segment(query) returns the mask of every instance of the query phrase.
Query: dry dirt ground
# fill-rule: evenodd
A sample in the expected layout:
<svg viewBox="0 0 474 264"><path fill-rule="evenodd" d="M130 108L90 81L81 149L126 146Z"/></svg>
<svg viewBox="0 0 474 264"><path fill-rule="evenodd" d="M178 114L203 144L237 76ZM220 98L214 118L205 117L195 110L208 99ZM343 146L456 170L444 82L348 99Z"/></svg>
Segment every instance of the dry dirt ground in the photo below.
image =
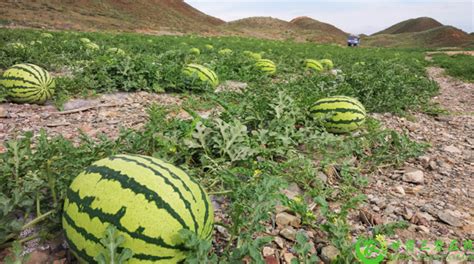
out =
<svg viewBox="0 0 474 264"><path fill-rule="evenodd" d="M358 235L369 234L374 225L402 220L409 222L410 226L388 239L406 241L410 239L418 241L426 239L432 247L437 239L449 243L453 238L459 241L474 240L474 102L474 84L462 82L445 75L441 68L427 68L428 75L440 85L440 94L432 100L450 113L445 115L431 116L421 113L412 113L411 119L387 114L373 114L374 117L382 121L386 127L407 133L414 140L432 144L425 155L407 162L404 168L398 170L386 169L369 176L371 183L365 192L368 197L368 203L351 217L351 232L354 238ZM189 117L179 107L185 99L176 95L139 93L133 94L123 94L119 93L88 100L72 100L65 105L65 111L59 112L53 105L40 106L34 105L0 104L0 144L18 135L23 131L32 130L37 136L41 128L45 129L48 135L61 135L76 142L81 131L91 136L103 133L111 137L117 137L120 127L139 129L147 119L146 109L153 103L171 107L175 110L172 115L181 118ZM281 211L275 217L277 228L268 231L275 236L275 242L272 247L265 247L263 253L268 263L288 263L293 256L291 245L296 231L300 226L300 221L297 216ZM311 250L327 261L337 255L337 250L325 242L317 242L325 235L313 230L305 230L314 242ZM43 251L34 251L31 263L46 263L38 260L56 258ZM216 226L216 237L221 238L226 237L226 229ZM286 193L291 196L299 192L296 185ZM224 217L220 212L216 212L216 217ZM210 113L203 112L202 116Z"/></svg>

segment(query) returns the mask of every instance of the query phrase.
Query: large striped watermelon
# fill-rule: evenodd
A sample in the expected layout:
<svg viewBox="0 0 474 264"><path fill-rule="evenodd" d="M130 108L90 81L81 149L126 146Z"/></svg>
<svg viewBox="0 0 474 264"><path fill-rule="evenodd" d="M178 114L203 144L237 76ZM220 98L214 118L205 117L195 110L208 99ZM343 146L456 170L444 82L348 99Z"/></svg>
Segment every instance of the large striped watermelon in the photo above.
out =
<svg viewBox="0 0 474 264"><path fill-rule="evenodd" d="M113 225L125 239L123 246L132 250L133 256L128 263L176 263L183 260L186 252L178 232L182 229L187 229L196 233L198 237L209 240L212 234L213 226L213 210L209 198L201 186L192 178L179 168L155 158L144 156L118 155L95 162L75 178L67 191L62 221L66 239L71 249L85 263L95 263L94 259L103 249L100 240L109 225Z"/></svg>
<svg viewBox="0 0 474 264"><path fill-rule="evenodd" d="M35 103L42 104L53 96L55 87L55 82L48 72L44 69L38 66L31 64L17 64L6 70L0 80L0 85L5 88L8 96L13 102L22 103Z"/></svg>
<svg viewBox="0 0 474 264"><path fill-rule="evenodd" d="M272 75L272 74L276 73L277 68L274 62L268 59L259 59L255 64L256 68L265 73L266 74Z"/></svg>
<svg viewBox="0 0 474 264"><path fill-rule="evenodd" d="M322 118L327 131L334 133L346 133L358 129L364 122L366 118L366 111L363 105L355 98L344 96L334 96L318 100L311 109L311 113L317 118Z"/></svg>
<svg viewBox="0 0 474 264"><path fill-rule="evenodd" d="M328 59L323 59L319 60L319 61L323 67L327 70L330 70L334 68L334 62L333 64L332 60Z"/></svg>
<svg viewBox="0 0 474 264"><path fill-rule="evenodd" d="M188 81L191 81L192 85L204 85L204 86L208 85L214 88L219 84L219 80L218 77L215 72L204 66L197 64L187 64L183 70L183 73L185 77Z"/></svg>

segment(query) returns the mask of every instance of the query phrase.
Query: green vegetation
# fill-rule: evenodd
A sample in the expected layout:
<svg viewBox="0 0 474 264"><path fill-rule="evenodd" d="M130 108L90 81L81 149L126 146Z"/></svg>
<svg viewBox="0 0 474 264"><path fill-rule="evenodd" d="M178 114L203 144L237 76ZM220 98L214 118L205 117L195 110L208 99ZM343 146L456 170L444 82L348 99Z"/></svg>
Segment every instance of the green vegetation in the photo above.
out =
<svg viewBox="0 0 474 264"><path fill-rule="evenodd" d="M352 242L349 235L348 213L364 201L362 192L367 183L366 176L381 166L398 166L408 159L420 155L426 146L412 141L405 135L383 128L372 117L354 134L336 135L326 132L318 120L312 119L309 109L316 100L332 95L344 95L358 98L369 112L389 112L401 114L408 110L422 108L437 91L437 86L425 76L423 53L414 51L371 49L346 49L338 47L236 38L210 38L138 35L62 32L52 32L53 38L40 39L40 31L0 29L0 68L5 69L14 64L28 62L42 66L57 76L57 92L55 100L59 104L69 97L119 91L177 92L190 94L190 100L197 103L185 103L185 110L193 116L193 120L166 119L169 109L158 105L149 108L149 120L141 131L123 129L117 140L101 136L96 140L83 135L78 145L62 137L50 137L44 133L35 138L29 133L5 143L6 151L0 155L0 247L4 248L36 238L51 239L61 234L60 218L66 189L73 178L92 162L114 154L141 154L153 156L180 166L199 181L210 193L227 204L224 208L225 217L215 224L228 229L229 237L217 241L214 247L186 232L181 235L188 240L185 246L190 249L188 263L204 261L231 263L247 258L256 263L264 263L260 248L272 240L264 231L277 203L285 204L303 218L303 227L321 230L342 253L337 262L353 264ZM213 69L221 81L231 80L249 83L242 93L226 91L218 94L190 91L183 80L182 69L188 63L198 63ZM262 74L254 68L255 61L244 54L245 50L264 52L263 58L275 61L278 69L274 77ZM332 59L337 72L305 73L303 59ZM315 259L304 244L307 238L298 235L295 250L300 261L310 263ZM297 183L305 192L305 197L292 200L282 196L280 190L290 183ZM223 110L220 116L204 119L195 113L201 107L208 108L219 105ZM102 242L113 248L122 242L111 231ZM100 50L88 50L80 40L84 36L100 46ZM41 231L20 239L19 232L35 225ZM332 177L331 184L322 182L316 175L324 171ZM128 254L118 256L113 249L112 255L103 254L97 259L126 258ZM27 48L19 49L8 46L9 41L24 43ZM106 52L111 47L123 49L125 56ZM333 202L343 204L336 212L328 205ZM318 204L318 211L310 211L308 201ZM203 51L200 55L188 53L193 46ZM218 51L227 48L234 50L231 54L219 55ZM206 44L212 44L216 49L205 49Z"/></svg>
<svg viewBox="0 0 474 264"><path fill-rule="evenodd" d="M459 54L450 56L446 54L433 54L433 60L435 64L445 69L447 74L461 79L470 82L474 82L474 56Z"/></svg>

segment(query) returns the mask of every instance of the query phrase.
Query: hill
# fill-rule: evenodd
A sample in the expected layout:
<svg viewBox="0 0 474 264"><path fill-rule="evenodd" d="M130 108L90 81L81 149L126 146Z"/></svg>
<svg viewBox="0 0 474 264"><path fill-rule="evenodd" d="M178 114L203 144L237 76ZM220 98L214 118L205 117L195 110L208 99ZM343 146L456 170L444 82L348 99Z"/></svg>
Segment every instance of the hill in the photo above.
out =
<svg viewBox="0 0 474 264"><path fill-rule="evenodd" d="M275 18L269 17L251 17L229 22L219 27L227 34L255 37L258 38L286 40L289 39L297 41L307 41L321 43L338 43L343 44L348 33L346 33L334 26L307 17L303 17L294 19L290 22Z"/></svg>
<svg viewBox="0 0 474 264"><path fill-rule="evenodd" d="M146 31L163 33L168 31L193 32L215 32L215 26L225 23L224 21L207 15L190 6L182 0L98 0L39 0L35 1L25 0L0 1L0 19L5 23L21 26L63 29L88 30Z"/></svg>
<svg viewBox="0 0 474 264"><path fill-rule="evenodd" d="M406 20L398 23L386 29L373 34L373 35L390 34L398 34L407 33L420 32L433 29L444 25L432 18L426 17L417 18Z"/></svg>
<svg viewBox="0 0 474 264"><path fill-rule="evenodd" d="M426 31L411 33L389 34L379 34L374 36L370 36L362 39L362 44L365 46L390 47L417 47L424 48L447 47L463 47L474 46L474 36L454 27L448 26L441 26Z"/></svg>

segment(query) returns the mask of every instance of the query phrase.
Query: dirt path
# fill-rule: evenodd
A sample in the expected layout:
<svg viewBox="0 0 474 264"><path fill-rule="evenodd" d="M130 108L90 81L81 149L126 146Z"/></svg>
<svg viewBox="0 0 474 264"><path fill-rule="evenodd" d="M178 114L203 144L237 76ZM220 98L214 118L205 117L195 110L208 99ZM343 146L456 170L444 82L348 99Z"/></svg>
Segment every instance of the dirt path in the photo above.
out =
<svg viewBox="0 0 474 264"><path fill-rule="evenodd" d="M384 223L400 220L406 220L412 224L409 228L398 233L400 239L426 239L433 242L439 239L449 242L453 239L460 241L474 238L474 83L465 83L445 75L443 69L431 67L426 70L430 77L440 85L440 94L432 99L450 114L434 117L421 113L413 113L414 120L408 119L387 114L373 116L381 121L389 128L407 133L412 140L428 142L432 144L425 155L414 160L407 162L402 170L396 170L384 171L377 174L366 192L370 202L367 206L368 214L380 217Z"/></svg>

